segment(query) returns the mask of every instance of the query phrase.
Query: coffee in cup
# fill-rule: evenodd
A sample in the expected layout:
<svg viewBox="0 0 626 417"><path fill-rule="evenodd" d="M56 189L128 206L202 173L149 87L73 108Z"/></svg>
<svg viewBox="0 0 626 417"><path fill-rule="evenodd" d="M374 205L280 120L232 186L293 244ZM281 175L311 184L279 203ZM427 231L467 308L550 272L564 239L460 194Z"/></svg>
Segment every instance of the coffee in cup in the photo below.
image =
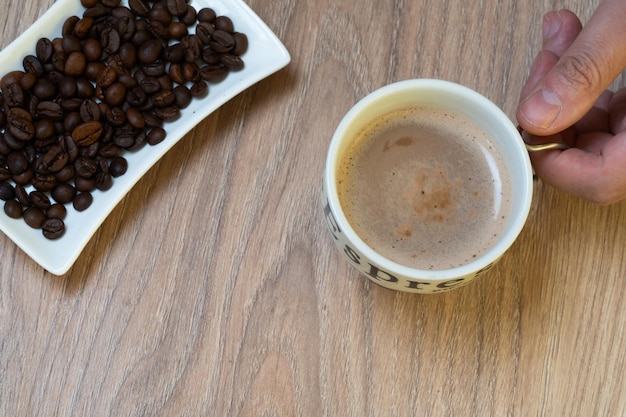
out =
<svg viewBox="0 0 626 417"><path fill-rule="evenodd" d="M331 142L324 179L326 221L336 243L351 263L377 283L390 288L415 292L439 292L462 285L489 269L514 241L526 220L532 193L532 172L529 159L519 134L509 119L492 103L477 93L459 85L439 80L409 80L382 88L359 102L344 118Z"/></svg>

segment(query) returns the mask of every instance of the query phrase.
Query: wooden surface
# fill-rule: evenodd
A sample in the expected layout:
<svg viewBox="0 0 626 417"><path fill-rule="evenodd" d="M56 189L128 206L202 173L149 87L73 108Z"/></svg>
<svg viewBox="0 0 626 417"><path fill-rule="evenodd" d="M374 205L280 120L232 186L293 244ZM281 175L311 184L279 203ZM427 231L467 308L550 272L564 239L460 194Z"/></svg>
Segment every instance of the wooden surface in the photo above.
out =
<svg viewBox="0 0 626 417"><path fill-rule="evenodd" d="M252 87L206 119L150 170L106 220L69 273L59 278L44 271L2 234L0 240L0 416L620 416L626 414L626 203L602 208L567 196L537 181L531 214L519 239L494 270L467 286L445 294L426 296L396 293L368 282L339 257L326 230L320 208L321 177L329 139L344 113L365 94L390 82L416 77L435 77L462 83L486 95L513 117L522 85L540 41L541 17L546 10L570 7L586 21L599 0L480 0L473 1L253 0L247 1L284 42L294 58L289 67ZM53 0L8 1L0 27L0 47L4 47L49 7Z"/></svg>

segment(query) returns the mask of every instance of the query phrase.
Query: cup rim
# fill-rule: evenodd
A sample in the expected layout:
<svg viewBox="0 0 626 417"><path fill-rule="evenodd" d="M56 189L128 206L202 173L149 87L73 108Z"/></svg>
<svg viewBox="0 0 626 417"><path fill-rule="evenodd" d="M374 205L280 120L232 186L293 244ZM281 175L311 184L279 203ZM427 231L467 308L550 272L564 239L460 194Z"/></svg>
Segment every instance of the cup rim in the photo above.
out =
<svg viewBox="0 0 626 417"><path fill-rule="evenodd" d="M380 87L359 100L344 116L333 134L328 150L324 171L324 184L329 205L343 234L356 250L389 272L408 278L437 281L453 279L471 275L487 268L501 257L510 247L518 237L526 222L531 207L533 190L533 174L531 162L520 134L514 124L502 110L490 100L476 91L457 83L438 79L419 78L400 81ZM396 262L374 251L356 232L348 220L339 201L336 183L336 170L343 135L358 113L382 98L395 92L409 89L421 90L428 89L435 89L456 95L460 98L480 106L502 125L513 138L510 145L515 148L515 153L522 159L524 172L518 172L519 177L524 179L522 189L516 189L515 192L522 192L521 203L512 215L512 221L498 241L482 255L465 264L453 268L434 270L414 268Z"/></svg>

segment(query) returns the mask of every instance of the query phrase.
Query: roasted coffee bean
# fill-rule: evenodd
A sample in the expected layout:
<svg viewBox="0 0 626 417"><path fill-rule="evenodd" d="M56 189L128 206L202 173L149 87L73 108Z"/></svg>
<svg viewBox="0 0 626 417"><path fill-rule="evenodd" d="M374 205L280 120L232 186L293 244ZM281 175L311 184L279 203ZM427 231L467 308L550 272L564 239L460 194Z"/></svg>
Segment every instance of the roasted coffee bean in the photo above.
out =
<svg viewBox="0 0 626 417"><path fill-rule="evenodd" d="M165 61L158 59L152 63L146 64L142 67L144 73L149 77L155 77L157 78L164 74L166 69Z"/></svg>
<svg viewBox="0 0 626 417"><path fill-rule="evenodd" d="M198 66L195 62L185 62L182 67L183 78L187 81L194 83L200 81L201 77L200 76L200 70Z"/></svg>
<svg viewBox="0 0 626 417"><path fill-rule="evenodd" d="M77 87L76 79L71 76L67 76L62 79L59 85L59 94L63 97L70 98L76 95Z"/></svg>
<svg viewBox="0 0 626 417"><path fill-rule="evenodd" d="M76 77L81 76L84 72L87 64L87 60L84 54L80 51L74 51L69 54L65 63L64 69L65 75Z"/></svg>
<svg viewBox="0 0 626 417"><path fill-rule="evenodd" d="M157 92L161 89L161 85L157 77L145 77L139 81L139 84L146 94L153 94Z"/></svg>
<svg viewBox="0 0 626 417"><path fill-rule="evenodd" d="M64 53L69 56L71 53L81 51L82 48L80 40L76 37L72 35L65 35L62 39L62 48Z"/></svg>
<svg viewBox="0 0 626 417"><path fill-rule="evenodd" d="M71 35L73 31L76 24L80 19L78 16L69 16L64 22L62 26L62 30L61 32L64 38L65 36Z"/></svg>
<svg viewBox="0 0 626 417"><path fill-rule="evenodd" d="M126 101L130 106L135 107L139 107L143 105L146 101L147 95L143 88L139 87L135 87L127 91Z"/></svg>
<svg viewBox="0 0 626 417"><path fill-rule="evenodd" d="M118 127L123 126L126 122L126 114L122 107L114 107L108 109L105 114L105 119L110 125L114 127Z"/></svg>
<svg viewBox="0 0 626 417"><path fill-rule="evenodd" d="M137 109L131 106L126 112L126 118L129 123L133 127L137 129L142 129L145 125L145 120L143 114Z"/></svg>
<svg viewBox="0 0 626 417"><path fill-rule="evenodd" d="M221 30L228 32L233 32L234 30L234 25L232 21L229 17L225 16L217 16L214 22L214 25L216 29Z"/></svg>
<svg viewBox="0 0 626 417"><path fill-rule="evenodd" d="M15 197L16 199L22 206L27 207L31 206L31 203L29 198L29 194L26 190L26 188L22 185L17 184L15 187Z"/></svg>
<svg viewBox="0 0 626 417"><path fill-rule="evenodd" d="M92 159L84 157L79 157L76 161L74 165L75 171L78 176L85 178L92 178L96 174L98 170L98 166L96 162Z"/></svg>
<svg viewBox="0 0 626 417"><path fill-rule="evenodd" d="M153 128L152 128L148 134L146 139L148 144L153 145L153 146L161 142L165 139L166 135L166 131L163 128L157 127Z"/></svg>
<svg viewBox="0 0 626 417"><path fill-rule="evenodd" d="M183 61L185 56L184 57L184 53L181 43L176 43L168 46L163 52L163 56L165 60L171 63L178 63Z"/></svg>
<svg viewBox="0 0 626 417"><path fill-rule="evenodd" d="M4 101L8 107L19 107L23 106L26 102L26 95L23 89L20 87L19 82L24 75L20 76L18 81L9 83L6 85L1 87L3 92Z"/></svg>
<svg viewBox="0 0 626 417"><path fill-rule="evenodd" d="M93 62L101 59L103 50L102 51L102 46L98 40L90 38L84 41L82 45L82 52L88 62Z"/></svg>
<svg viewBox="0 0 626 417"><path fill-rule="evenodd" d="M69 159L69 155L65 151L62 146L58 145L53 145L44 155L42 159L42 163L47 172L54 173L60 171L67 164ZM45 173L46 172L43 168L39 172Z"/></svg>
<svg viewBox="0 0 626 417"><path fill-rule="evenodd" d="M96 179L95 177L91 178L85 178L78 176L74 179L74 185L77 191L79 192L83 192L88 191L86 192L94 191L96 188Z"/></svg>
<svg viewBox="0 0 626 417"><path fill-rule="evenodd" d="M235 42L235 44L232 53L239 56L243 55L247 50L248 48L248 36L243 33L237 32L233 34L233 38Z"/></svg>
<svg viewBox="0 0 626 417"><path fill-rule="evenodd" d="M130 130L126 130L122 129L117 131L114 138L114 144L120 147L125 149L130 147L134 145L135 140L134 133Z"/></svg>
<svg viewBox="0 0 626 417"><path fill-rule="evenodd" d="M196 34L203 44L207 45L211 39L211 34L214 32L215 28L211 23L207 22L201 22L197 24L195 31Z"/></svg>
<svg viewBox="0 0 626 417"><path fill-rule="evenodd" d="M2 166L0 166L0 181L6 181L11 179L12 175L10 171L6 167Z"/></svg>
<svg viewBox="0 0 626 417"><path fill-rule="evenodd" d="M57 93L57 88L54 82L44 78L40 78L36 83L33 88L33 92L36 97L43 101L50 100L54 99Z"/></svg>
<svg viewBox="0 0 626 417"><path fill-rule="evenodd" d="M110 106L117 106L121 105L124 101L126 97L126 93L127 91L125 86L121 82L117 82L106 88L104 95L104 101Z"/></svg>
<svg viewBox="0 0 626 417"><path fill-rule="evenodd" d="M129 0L129 7L133 12L136 16L146 17L151 9L149 4L147 0Z"/></svg>
<svg viewBox="0 0 626 417"><path fill-rule="evenodd" d="M174 104L175 98L174 92L171 90L161 90L153 95L153 99L155 107L163 108Z"/></svg>
<svg viewBox="0 0 626 417"><path fill-rule="evenodd" d="M235 40L233 36L230 32L223 30L217 29L212 33L211 40L208 42L212 49L219 53L227 53L234 49L235 44Z"/></svg>
<svg viewBox="0 0 626 417"><path fill-rule="evenodd" d="M74 142L81 146L87 146L92 144L97 141L102 133L102 122L94 120L82 123L74 128L71 135Z"/></svg>
<svg viewBox="0 0 626 417"><path fill-rule="evenodd" d="M163 51L163 42L159 39L150 39L139 47L137 51L137 55L138 61L142 64L149 64L153 63L158 59L159 59Z"/></svg>
<svg viewBox="0 0 626 417"><path fill-rule="evenodd" d="M106 191L110 189L113 185L113 180L112 175L108 172L99 172L96 176L95 180L96 184L96 188L101 191ZM132 149L128 149L131 150L132 152Z"/></svg>
<svg viewBox="0 0 626 417"><path fill-rule="evenodd" d="M59 183L63 183L71 181L75 176L75 172L73 164L72 165L68 165L62 169L58 172L54 174L55 179L59 182L56 184L55 183L53 189L57 187L55 186Z"/></svg>
<svg viewBox="0 0 626 417"><path fill-rule="evenodd" d="M120 156L115 156L111 161L109 165L109 170L110 174L114 177L119 177L125 174L127 170L128 166L128 162L124 157ZM163 131L161 141L165 138L165 132ZM153 144L159 143L157 141ZM157 133L155 131L155 136ZM148 133L148 138L150 135Z"/></svg>
<svg viewBox="0 0 626 417"><path fill-rule="evenodd" d="M164 121L169 122L176 120L180 117L180 110L178 107L171 105L163 107L155 107L154 111L157 116Z"/></svg>
<svg viewBox="0 0 626 417"><path fill-rule="evenodd" d="M57 181L54 175L50 174L36 174L34 178L33 178L31 182L34 188L39 191L44 192L48 192L52 191L57 184Z"/></svg>
<svg viewBox="0 0 626 417"><path fill-rule="evenodd" d="M2 200L6 201L14 198L15 197L15 193L14 188L10 183L4 182L0 182L0 200Z"/></svg>
<svg viewBox="0 0 626 417"><path fill-rule="evenodd" d="M197 14L197 19L201 22L206 22L211 23L215 22L217 16L215 11L211 8L206 7L208 8L203 8L198 11Z"/></svg>
<svg viewBox="0 0 626 417"><path fill-rule="evenodd" d="M99 120L101 117L101 112L100 107L96 101L92 99L88 99L83 101L80 108L79 112L82 120L86 122L88 121Z"/></svg>
<svg viewBox="0 0 626 417"><path fill-rule="evenodd" d="M178 17L183 15L186 13L187 9L187 1L185 0L166 0L166 3L168 11L173 15Z"/></svg>
<svg viewBox="0 0 626 417"><path fill-rule="evenodd" d="M70 132L70 133L79 125L83 122L83 120L79 112L67 112L63 122L63 131L66 132Z"/></svg>
<svg viewBox="0 0 626 417"><path fill-rule="evenodd" d="M105 27L100 33L100 40L103 50L109 54L113 54L117 53L122 42L122 38L116 28L110 27Z"/></svg>
<svg viewBox="0 0 626 417"><path fill-rule="evenodd" d="M73 35L80 39L86 38L89 34L92 28L94 23L94 19L90 17L84 17L76 22L73 29Z"/></svg>
<svg viewBox="0 0 626 417"><path fill-rule="evenodd" d="M87 209L91 205L93 201L93 195L89 192L81 192L75 196L72 202L75 210L79 211L83 211Z"/></svg>
<svg viewBox="0 0 626 417"><path fill-rule="evenodd" d="M19 151L13 151L7 155L6 161L6 165L9 170L13 175L22 173L30 166L27 159L23 152Z"/></svg>
<svg viewBox="0 0 626 417"><path fill-rule="evenodd" d="M76 194L76 190L71 184L67 183L60 183L52 190L51 194L54 200L59 203L64 204L71 202L74 198Z"/></svg>
<svg viewBox="0 0 626 417"><path fill-rule="evenodd" d="M228 70L222 65L207 65L200 68L199 74L202 79L206 81L216 83L222 81L228 74Z"/></svg>
<svg viewBox="0 0 626 417"><path fill-rule="evenodd" d="M28 186L26 185L30 184L35 175L35 173L33 169L29 167L29 168L18 174L14 174L12 177L13 182L19 185Z"/></svg>
<svg viewBox="0 0 626 417"><path fill-rule="evenodd" d="M203 45L201 39L196 35L189 35L181 38L180 43L183 49L184 59L188 62L195 62L201 57Z"/></svg>
<svg viewBox="0 0 626 417"><path fill-rule="evenodd" d="M64 111L60 104L52 101L40 101L37 105L36 112L38 117L45 118L55 121L62 120L64 113Z"/></svg>
<svg viewBox="0 0 626 417"><path fill-rule="evenodd" d="M37 76L30 72L26 72L20 81L20 87L24 90L28 91L32 89L37 81Z"/></svg>
<svg viewBox="0 0 626 417"><path fill-rule="evenodd" d="M53 53L53 48L51 40L47 38L40 38L36 44L36 55L42 63L46 63L50 61Z"/></svg>
<svg viewBox="0 0 626 417"><path fill-rule="evenodd" d="M67 210L63 204L55 203L50 206L46 211L46 216L50 219L57 219L64 220L67 214Z"/></svg>
<svg viewBox="0 0 626 417"><path fill-rule="evenodd" d="M188 34L188 29L186 24L182 22L178 21L175 21L170 23L168 27L169 37L172 39L179 39Z"/></svg>
<svg viewBox="0 0 626 417"><path fill-rule="evenodd" d="M173 89L175 97L174 104L178 107L182 109L186 108L192 102L192 97L188 87L184 85L179 85Z"/></svg>
<svg viewBox="0 0 626 417"><path fill-rule="evenodd" d="M179 17L180 21L184 23L188 26L190 26L194 25L197 21L197 13L196 9L192 6L188 4L185 14Z"/></svg>
<svg viewBox="0 0 626 417"><path fill-rule="evenodd" d="M11 135L15 138L22 141L28 141L35 136L35 127L31 121L30 117L26 118L21 115L19 116L13 116L12 117L10 113L7 119L7 128Z"/></svg>
<svg viewBox="0 0 626 417"><path fill-rule="evenodd" d="M33 191L29 193L30 200L33 206L42 210L46 210L50 207L51 203L47 195L40 191Z"/></svg>
<svg viewBox="0 0 626 417"><path fill-rule="evenodd" d="M233 54L223 54L221 58L222 64L229 70L234 71L238 71L244 68L244 64L242 59L238 56Z"/></svg>
<svg viewBox="0 0 626 417"><path fill-rule="evenodd" d="M42 224L46 219L44 212L40 209L36 207L29 207L22 213L25 223L32 228L37 229L41 228Z"/></svg>
<svg viewBox="0 0 626 417"><path fill-rule="evenodd" d="M44 71L43 66L40 60L36 56L32 55L27 55L23 60L23 66L26 73L30 73L34 75L39 78L43 75Z"/></svg>
<svg viewBox="0 0 626 417"><path fill-rule="evenodd" d="M208 92L208 87L206 83L204 82L198 82L193 84L189 90L192 97L197 98L203 98L207 96L209 91Z"/></svg>
<svg viewBox="0 0 626 417"><path fill-rule="evenodd" d="M44 236L48 239L52 240L57 239L63 236L65 232L65 226L63 220L56 218L49 218L44 221L41 226L42 232Z"/></svg>
<svg viewBox="0 0 626 417"><path fill-rule="evenodd" d="M4 207L4 211L6 215L10 217L16 219L20 218L22 217L23 209L22 205L17 201L12 199L5 201Z"/></svg>

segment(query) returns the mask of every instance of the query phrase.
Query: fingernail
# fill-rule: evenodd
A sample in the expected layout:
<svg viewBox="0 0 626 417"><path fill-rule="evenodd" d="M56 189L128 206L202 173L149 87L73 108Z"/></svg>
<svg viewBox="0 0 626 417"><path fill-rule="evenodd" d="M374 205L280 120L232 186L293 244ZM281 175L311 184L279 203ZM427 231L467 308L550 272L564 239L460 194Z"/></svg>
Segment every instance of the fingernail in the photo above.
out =
<svg viewBox="0 0 626 417"><path fill-rule="evenodd" d="M542 129L546 129L552 126L562 110L562 104L558 96L552 91L545 89L541 89L534 92L521 103L521 114L527 123L534 126Z"/></svg>
<svg viewBox="0 0 626 417"><path fill-rule="evenodd" d="M558 31L561 25L561 20L559 14L556 12L549 12L544 15L542 26L542 35L544 40L548 39L555 35Z"/></svg>

